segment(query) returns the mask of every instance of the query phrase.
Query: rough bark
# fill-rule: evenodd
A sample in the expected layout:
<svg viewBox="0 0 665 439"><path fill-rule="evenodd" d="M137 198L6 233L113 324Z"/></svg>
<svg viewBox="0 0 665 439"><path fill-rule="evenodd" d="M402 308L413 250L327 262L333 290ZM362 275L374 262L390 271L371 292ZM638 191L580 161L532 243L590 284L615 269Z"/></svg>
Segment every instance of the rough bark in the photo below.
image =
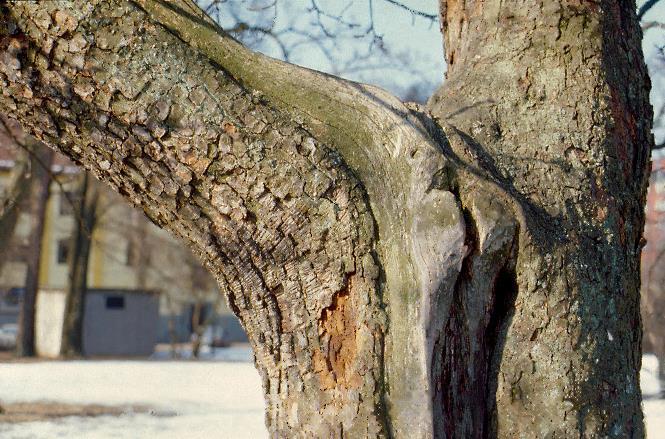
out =
<svg viewBox="0 0 665 439"><path fill-rule="evenodd" d="M50 170L55 151L36 141L32 146L31 165L32 175L29 190L30 195L26 200L29 206L26 210L30 217L31 224L30 231L30 240L25 251L26 277L23 294L20 305L16 351L18 357L31 357L35 355L35 313L36 299L39 287L39 276L41 260L42 239L51 178Z"/></svg>
<svg viewBox="0 0 665 439"><path fill-rule="evenodd" d="M85 305L85 296L87 289L87 279L90 251L94 229L97 221L97 214L99 195L97 186L88 173L83 173L80 179L80 193L77 204L73 209L75 218L70 243L68 259L68 283L66 289L66 298L62 332L61 355L67 357L78 357L83 355L83 324Z"/></svg>
<svg viewBox="0 0 665 439"><path fill-rule="evenodd" d="M12 26L0 45L0 105L34 133L115 187L154 221L187 241L214 275L246 328L265 387L268 429L274 437L569 437L640 436L638 273L639 241L650 136L646 81L633 7L608 0L601 5L450 2L442 8L450 72L446 86L429 101L434 120L423 107L407 107L381 90L282 63L249 51L226 35L190 1L97 1L13 3L3 12ZM624 86L618 78L634 79Z"/></svg>

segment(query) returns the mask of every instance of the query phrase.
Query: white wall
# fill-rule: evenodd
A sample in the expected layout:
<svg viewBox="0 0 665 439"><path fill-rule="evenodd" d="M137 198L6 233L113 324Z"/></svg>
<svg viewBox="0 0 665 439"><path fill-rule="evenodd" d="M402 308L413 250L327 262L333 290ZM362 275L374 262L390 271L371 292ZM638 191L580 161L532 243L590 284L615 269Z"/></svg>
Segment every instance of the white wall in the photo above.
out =
<svg viewBox="0 0 665 439"><path fill-rule="evenodd" d="M52 289L46 290L42 289L37 296L36 309L35 334L36 354L41 357L54 358L59 356L61 345L61 337L64 317L65 305L65 294L63 290L58 290Z"/></svg>

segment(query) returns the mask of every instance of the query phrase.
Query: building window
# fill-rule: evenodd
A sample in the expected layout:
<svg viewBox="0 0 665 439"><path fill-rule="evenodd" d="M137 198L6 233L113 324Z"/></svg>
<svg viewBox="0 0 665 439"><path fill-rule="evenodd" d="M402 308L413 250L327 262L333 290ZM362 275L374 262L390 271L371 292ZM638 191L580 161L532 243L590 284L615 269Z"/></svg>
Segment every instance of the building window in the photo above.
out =
<svg viewBox="0 0 665 439"><path fill-rule="evenodd" d="M21 301L24 294L25 288L19 287L13 287L8 290L2 294L2 308L13 309L18 309Z"/></svg>
<svg viewBox="0 0 665 439"><path fill-rule="evenodd" d="M67 264L70 250L70 239L62 239L57 241L57 264Z"/></svg>
<svg viewBox="0 0 665 439"><path fill-rule="evenodd" d="M125 300L124 296L106 296L106 309L124 309L125 307Z"/></svg>

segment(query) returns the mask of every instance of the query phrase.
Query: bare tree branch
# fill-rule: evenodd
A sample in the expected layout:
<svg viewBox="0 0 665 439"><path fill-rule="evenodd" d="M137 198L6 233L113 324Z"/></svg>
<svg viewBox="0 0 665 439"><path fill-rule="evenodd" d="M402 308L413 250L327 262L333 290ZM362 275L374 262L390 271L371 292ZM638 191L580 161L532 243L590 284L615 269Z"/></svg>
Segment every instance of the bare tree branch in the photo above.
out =
<svg viewBox="0 0 665 439"><path fill-rule="evenodd" d="M386 2L399 7L407 11L413 15L422 17L432 21L432 22L436 22L438 20L438 16L435 14L431 14L411 8L398 1L394 0L383 0Z"/></svg>
<svg viewBox="0 0 665 439"><path fill-rule="evenodd" d="M647 21L649 22L645 22L641 25L643 32L653 28L664 29L665 29L665 24L657 21Z"/></svg>
<svg viewBox="0 0 665 439"><path fill-rule="evenodd" d="M363 2L324 2L317 0L310 0L288 21L285 12L296 7L284 1L248 2L229 0L196 0L199 5L227 31L248 47L269 53L286 61L301 64L312 57L313 50L328 66L323 69L330 73L363 82L376 82L398 94L403 99L412 98L414 89L423 90L419 99L423 101L438 81L424 73L421 62L413 62L412 54L398 50L384 40L382 31L376 27L375 13L380 6L392 6L400 9L399 14L411 15L414 25L416 20L427 20L430 26L438 21L437 15L413 8L398 0L367 0ZM409 73L405 76L414 79L402 85L391 72ZM415 78L422 84L415 87Z"/></svg>
<svg viewBox="0 0 665 439"><path fill-rule="evenodd" d="M661 0L647 0L638 10L637 16L638 20L641 20L646 13Z"/></svg>

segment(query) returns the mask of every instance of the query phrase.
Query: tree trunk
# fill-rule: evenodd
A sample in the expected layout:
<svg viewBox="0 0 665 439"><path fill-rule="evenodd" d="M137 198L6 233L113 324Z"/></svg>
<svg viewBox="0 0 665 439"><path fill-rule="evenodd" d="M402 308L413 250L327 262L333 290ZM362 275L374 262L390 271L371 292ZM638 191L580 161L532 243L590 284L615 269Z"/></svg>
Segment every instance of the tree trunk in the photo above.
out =
<svg viewBox="0 0 665 439"><path fill-rule="evenodd" d="M95 183L89 173L83 173L81 178L79 202L73 209L75 218L70 243L68 264L69 270L62 335L61 354L66 357L78 357L83 355L83 323L85 307L85 296L87 289L87 278L90 250L93 233L97 218L98 191Z"/></svg>
<svg viewBox="0 0 665 439"><path fill-rule="evenodd" d="M201 343L201 338L204 330L203 323L201 318L202 308L204 304L200 301L197 300L192 307L192 311L191 322L192 330L190 335L191 341L191 345L192 357L198 359L200 351Z"/></svg>
<svg viewBox="0 0 665 439"><path fill-rule="evenodd" d="M39 285L39 276L41 259L42 242L51 177L50 170L55 152L37 141L31 143L31 177L27 211L30 216L31 225L30 240L25 253L26 273L26 278L23 295L20 304L16 352L18 357L31 357L35 355L35 308Z"/></svg>
<svg viewBox="0 0 665 439"><path fill-rule="evenodd" d="M62 3L15 2L2 11L15 26L2 41L0 105L32 132L86 167L144 210L153 221L187 241L215 277L248 333L266 395L268 428L273 437L642 437L639 385L639 247L651 135L648 88L634 6L609 0L596 4L488 1L441 4L449 67L447 81L425 107L406 106L384 91L279 62L252 52L231 39L189 0L81 1Z"/></svg>
<svg viewBox="0 0 665 439"><path fill-rule="evenodd" d="M511 2L490 1L481 5L474 2L449 2L441 13L448 67L446 84L428 102L433 114L464 139L460 154L473 155L473 166L508 192L519 212L520 227L510 301L506 325L499 329L500 352L494 352L490 367L496 399L487 408L493 419L487 434L515 438L539 432L540 437L556 432L559 437L630 437L643 435L639 383L641 328L639 312L639 260L650 152L652 111L649 102L649 81L641 52L641 33L632 2L603 1L598 3L528 1L519 7ZM465 417L470 402L462 397L453 416ZM462 373L457 380L463 386L465 377Z"/></svg>
<svg viewBox="0 0 665 439"><path fill-rule="evenodd" d="M20 212L20 207L26 197L29 184L30 170L30 158L28 150L30 144L28 143L22 146L16 145L16 154L14 160L14 164L7 181L6 188L0 194L0 250L2 250L2 255L0 255L0 274L1 274L5 263L9 260L12 250L10 246L12 237L17 223ZM5 129L9 129L5 124Z"/></svg>

